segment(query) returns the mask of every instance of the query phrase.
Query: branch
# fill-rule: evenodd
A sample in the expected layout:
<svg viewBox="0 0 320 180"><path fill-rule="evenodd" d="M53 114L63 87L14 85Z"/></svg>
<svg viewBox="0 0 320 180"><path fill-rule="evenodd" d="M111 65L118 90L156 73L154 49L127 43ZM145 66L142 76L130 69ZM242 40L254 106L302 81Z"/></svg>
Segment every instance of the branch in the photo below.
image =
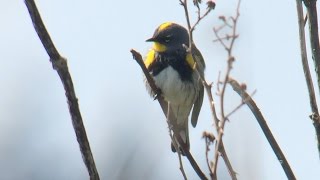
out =
<svg viewBox="0 0 320 180"><path fill-rule="evenodd" d="M216 126L218 135L216 141L216 147L214 155L212 170L211 170L213 174L216 174L217 170L218 158L220 150L221 152L222 137L224 133L224 127L226 120L226 118L224 114L224 96L227 82L229 78L229 76L231 69L231 62L228 62L227 72L225 77L225 81L224 81L221 95L220 102L221 116L221 120ZM236 177L234 171L233 172L234 178L233 179Z"/></svg>
<svg viewBox="0 0 320 180"><path fill-rule="evenodd" d="M250 96L241 86L237 81L231 78L230 77L228 83L232 86L233 90L239 94L245 103L250 109L256 118L270 145L278 159L288 179L292 180L296 179L292 171L290 166L287 161L284 155L276 141L263 116L256 104Z"/></svg>
<svg viewBox="0 0 320 180"><path fill-rule="evenodd" d="M193 39L193 32L200 21L204 19L215 7L215 3L212 1L208 1L207 4L207 10L201 17L200 12L200 8L198 2L193 1L198 10L198 17L196 22L191 26L191 22L189 17L189 13L188 9L187 0L179 0L180 4L183 6L186 18L188 30L189 32L189 49L187 49L191 52L192 49L190 48L194 48L192 46L193 42L194 44Z"/></svg>
<svg viewBox="0 0 320 180"><path fill-rule="evenodd" d="M189 45L187 51L190 52L194 52L194 50L198 51L195 46L193 40L193 32L195 28L203 18L207 16L211 10L215 8L215 3L212 1L208 1L207 6L207 10L202 17L200 14L200 11L198 6L197 5L198 11L198 18L195 24L192 27L190 21L188 8L187 5L187 0L179 0L180 4L183 6L187 23L189 35ZM208 98L210 103L210 107L213 119L215 123L217 130L218 133L219 131L219 120L216 113L214 102L211 90L212 86L212 85L207 83L204 76L200 73L198 65L197 65L195 69L200 78L207 93ZM224 146L223 142L219 142L219 150L224 160L227 167L229 173L233 180L237 180L236 175L232 167L226 152ZM211 170L213 169L208 169L210 170L210 174L212 179L216 179L216 173ZM194 57L194 53L191 53L193 57L196 60L196 64L201 64L199 61L199 59Z"/></svg>
<svg viewBox="0 0 320 180"><path fill-rule="evenodd" d="M198 165L191 154L187 147L185 142L182 139L180 135L175 127L177 127L175 119L177 118L174 115L170 109L168 113L168 104L166 103L161 95L157 94L157 99L161 107L163 112L167 119L170 119L170 123L172 126L173 135L177 140L183 151L190 163L193 168L201 179L206 180L207 178ZM131 52L134 58L141 68L153 92L159 92L159 90L144 64L142 57L140 53L132 49L131 49L130 53Z"/></svg>
<svg viewBox="0 0 320 180"><path fill-rule="evenodd" d="M318 149L319 154L320 156L320 124L319 113L316 100L314 88L309 68L306 49L305 36L304 25L305 27L305 19L308 19L303 17L303 11L302 4L301 0L296 0L297 6L298 18L299 28L300 44L301 54L301 58L304 72L308 89L310 104L311 109L313 114L309 117L313 120L313 124L316 132ZM312 46L313 51L312 52L314 61L316 68L316 72L318 76L318 85L320 85L319 82L319 68L317 64L318 64L320 59L319 52L319 42L315 39L313 38L320 38L318 37L317 22L317 13L316 9L312 9L317 5L315 4L309 4L309 9L307 6L308 12L308 16L305 17L312 16L309 18L310 32L310 39ZM315 48L318 47L318 50ZM306 0L305 3L306 5Z"/></svg>
<svg viewBox="0 0 320 180"><path fill-rule="evenodd" d="M232 28L231 41L229 45L226 45L218 34L218 31L222 29L214 29L214 32L221 45L225 48L228 54L227 67L226 74L223 82L223 86L220 95L220 101L221 119L220 123L217 129L218 134L216 142L216 147L214 155L212 171L216 175L218 160L220 147L222 143L222 137L224 133L224 126L227 119L225 115L224 108L224 99L227 82L229 81L230 71L231 73L233 63L235 59L234 58L232 54L233 47L234 43L238 36L237 34L236 36L237 25L238 19L240 15L240 8L241 0L239 0L238 3L236 11L236 16L234 17L229 17L232 21L232 25L230 26L226 20L222 19L225 25L227 25L223 27L228 27L228 25ZM231 171L232 176L233 174L232 179L236 179L235 171Z"/></svg>
<svg viewBox="0 0 320 180"><path fill-rule="evenodd" d="M210 150L210 145L214 143L215 139L214 135L212 133L204 131L202 137L203 138L205 139L205 149L206 161L208 168L210 172L210 177L213 179L217 179L215 178L217 177L213 178L214 176L214 174L212 174L211 167L209 159L209 155L208 154Z"/></svg>
<svg viewBox="0 0 320 180"><path fill-rule="evenodd" d="M166 119L167 121L169 133L169 135L171 139L172 143L174 147L177 151L178 159L179 159L179 163L180 167L179 168L185 180L187 180L187 177L185 172L184 169L181 156L181 151L177 150L179 149L179 146L172 133L173 129L173 128L171 124L169 119L168 118ZM171 105L170 107L170 102L168 102L167 114L166 117L169 117L170 109Z"/></svg>
<svg viewBox="0 0 320 180"><path fill-rule="evenodd" d="M316 75L317 73L318 85L320 89L320 49L319 40L318 27L317 12L317 8L316 4L317 0L303 0L307 10L309 23L310 43L311 43L312 55L315 67Z"/></svg>
<svg viewBox="0 0 320 180"><path fill-rule="evenodd" d="M40 15L37 9L35 2L32 0L25 0L25 3L28 9L34 27L42 43L50 58L53 67L57 72L61 80L64 87L68 103L69 109L70 114L72 119L72 123L76 134L83 160L86 166L90 176L90 180L98 180L100 179L95 165L94 160L86 133L83 123L73 84L68 68L66 59L59 54L52 41L43 23Z"/></svg>
<svg viewBox="0 0 320 180"><path fill-rule="evenodd" d="M208 15L214 7L216 5L214 4L215 5L211 8L212 7L208 8L207 8L206 12L201 16L200 15L200 8L198 8L198 19L197 20L191 28L191 29L189 30L194 31L196 26L198 25L200 21Z"/></svg>
<svg viewBox="0 0 320 180"><path fill-rule="evenodd" d="M193 34L192 36L193 31L190 30L192 29L191 26L190 20L189 16L187 4L187 0L179 0L180 4L183 6L186 18L188 30L189 30L189 49L191 52L191 48L192 46L191 47L193 40Z"/></svg>
<svg viewBox="0 0 320 180"><path fill-rule="evenodd" d="M228 120L230 116L240 109L244 104L245 106L245 102L246 100L243 101L243 99L240 104L237 106L230 112L226 115L226 119ZM252 92L250 96L252 97L256 92L256 90L254 90L253 93ZM240 88L244 89L247 87L243 84L241 85L242 87Z"/></svg>

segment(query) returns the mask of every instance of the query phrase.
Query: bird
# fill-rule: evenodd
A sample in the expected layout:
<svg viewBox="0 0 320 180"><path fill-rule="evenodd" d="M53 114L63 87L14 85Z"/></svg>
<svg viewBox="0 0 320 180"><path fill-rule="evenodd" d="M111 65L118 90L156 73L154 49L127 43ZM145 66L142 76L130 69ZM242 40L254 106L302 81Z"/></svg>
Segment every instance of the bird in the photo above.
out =
<svg viewBox="0 0 320 180"><path fill-rule="evenodd" d="M188 125L189 123L188 118L192 109L191 120L192 127L196 127L200 111L203 103L204 89L200 75L204 76L205 62L200 52L192 42L192 50L188 52L189 41L189 33L185 27L173 22L164 22L157 27L152 37L146 40L146 42L152 42L153 45L148 52L144 61L144 63L148 71L153 78L157 87L159 88L160 94L164 99L166 103L170 106L171 110L175 117L176 128L187 148L190 151L189 130ZM174 153L178 151L183 155L185 155L180 145L177 143L179 149L175 149L174 142L171 143L171 148ZM153 97L159 95L152 91L148 83L145 78L145 82L148 92ZM177 139L172 138L177 142ZM195 60L196 57L198 61Z"/></svg>

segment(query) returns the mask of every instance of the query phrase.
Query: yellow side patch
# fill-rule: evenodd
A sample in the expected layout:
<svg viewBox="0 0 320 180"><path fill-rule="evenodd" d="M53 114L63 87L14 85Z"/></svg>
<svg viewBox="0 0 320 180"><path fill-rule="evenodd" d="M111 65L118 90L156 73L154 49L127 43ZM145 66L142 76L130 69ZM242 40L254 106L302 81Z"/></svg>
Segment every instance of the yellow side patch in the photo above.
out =
<svg viewBox="0 0 320 180"><path fill-rule="evenodd" d="M166 22L162 24L161 24L158 29L158 31L161 31L167 28L173 24L172 22Z"/></svg>
<svg viewBox="0 0 320 180"><path fill-rule="evenodd" d="M147 56L144 62L144 63L147 69L154 61L155 59L155 51L154 50L150 50L147 54Z"/></svg>
<svg viewBox="0 0 320 180"><path fill-rule="evenodd" d="M189 66L193 69L195 69L195 59L194 61L193 57L191 53L188 53L186 57L186 60Z"/></svg>
<svg viewBox="0 0 320 180"><path fill-rule="evenodd" d="M156 42L154 42L153 47L154 50L158 52L162 52L166 51L166 46L160 43Z"/></svg>

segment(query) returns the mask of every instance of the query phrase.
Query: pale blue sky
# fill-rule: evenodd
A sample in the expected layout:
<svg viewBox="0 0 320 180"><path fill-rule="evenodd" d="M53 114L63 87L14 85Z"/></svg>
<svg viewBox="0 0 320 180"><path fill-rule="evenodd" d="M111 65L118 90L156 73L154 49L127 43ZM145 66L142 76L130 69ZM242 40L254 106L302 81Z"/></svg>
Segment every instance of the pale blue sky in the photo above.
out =
<svg viewBox="0 0 320 180"><path fill-rule="evenodd" d="M142 81L142 73L137 64L133 61L129 49L134 48L142 53L146 53L151 44L144 41L153 34L155 28L164 21L172 21L185 25L184 12L177 0L105 1L101 0L83 1L68 1L58 0L52 1L38 0L36 3L49 32L57 48L63 56L67 58L90 143L101 179L182 179L176 154L171 152L167 126L163 115L157 102L150 99ZM47 55L34 30L27 10L22 0L0 0L0 20L1 24L0 43L1 61L0 92L0 179L14 180L23 179L37 180L44 179L88 179L72 126L62 85L58 76L52 68ZM240 36L235 45L234 53L236 60L231 76L247 84L249 93L256 90L255 99L298 179L315 180L320 177L320 166L314 130L311 121L308 117L310 110L306 86L301 65L295 1L289 0L278 1L274 0L264 1L242 0L238 31ZM247 107L242 107L226 125L224 140L227 152L240 180L276 180L287 179L283 171L253 116ZM220 45L211 41L215 38L211 27L218 26L218 15L234 15L237 0L221 1L217 0L217 7L199 26L194 34L196 43L204 56L207 64L206 76L209 81L216 82L219 71L224 71L226 64L226 53ZM190 127L191 151L203 170L208 172L204 157L204 142L200 137L204 130L213 130L208 102L206 96L198 125L195 129ZM226 102L227 111L238 105L241 99L228 87ZM197 179L197 176L185 158L186 175L191 179ZM218 173L221 179L230 179L221 160ZM196 9L190 9L191 15L195 15Z"/></svg>

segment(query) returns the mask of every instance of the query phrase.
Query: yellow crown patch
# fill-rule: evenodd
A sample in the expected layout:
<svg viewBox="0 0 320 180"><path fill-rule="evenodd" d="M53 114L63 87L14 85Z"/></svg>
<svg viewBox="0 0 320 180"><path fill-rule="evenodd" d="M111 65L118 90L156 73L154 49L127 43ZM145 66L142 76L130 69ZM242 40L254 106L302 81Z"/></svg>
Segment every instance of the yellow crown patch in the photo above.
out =
<svg viewBox="0 0 320 180"><path fill-rule="evenodd" d="M158 29L158 31L161 31L167 28L173 24L172 22L168 22L161 24Z"/></svg>

